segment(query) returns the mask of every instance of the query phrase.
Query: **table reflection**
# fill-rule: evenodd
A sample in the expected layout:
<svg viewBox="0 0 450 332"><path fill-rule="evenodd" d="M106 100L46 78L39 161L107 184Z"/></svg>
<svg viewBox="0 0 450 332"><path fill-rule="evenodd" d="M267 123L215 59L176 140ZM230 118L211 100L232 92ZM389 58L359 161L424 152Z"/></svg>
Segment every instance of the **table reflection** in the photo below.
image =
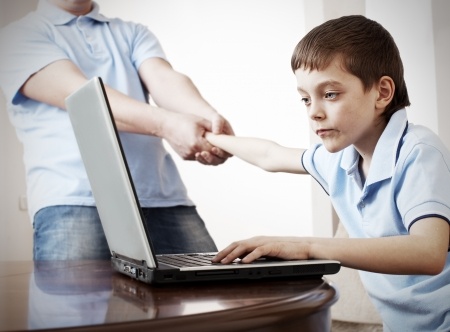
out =
<svg viewBox="0 0 450 332"><path fill-rule="evenodd" d="M257 318L271 324L280 319L280 313L294 317L300 317L322 308L327 308L337 300L336 291L321 279L293 279L262 281L264 280L230 282L189 283L159 286L148 285L113 271L109 261L66 262L56 262L34 262L34 272L30 274L29 283L28 314L28 330L106 325L117 323L144 322L157 324L170 321L165 319L175 317L179 320L184 317L189 320L194 315L205 314L215 320L214 324L221 324L228 327L230 319L225 312L231 312L237 321L244 322L251 318L252 322Z"/></svg>
<svg viewBox="0 0 450 332"><path fill-rule="evenodd" d="M111 281L111 272L104 268L97 268L97 264L76 264L70 261L62 262L52 262L34 262L34 274L30 276L28 317L29 329L45 329L103 324L107 315L109 300L112 292Z"/></svg>

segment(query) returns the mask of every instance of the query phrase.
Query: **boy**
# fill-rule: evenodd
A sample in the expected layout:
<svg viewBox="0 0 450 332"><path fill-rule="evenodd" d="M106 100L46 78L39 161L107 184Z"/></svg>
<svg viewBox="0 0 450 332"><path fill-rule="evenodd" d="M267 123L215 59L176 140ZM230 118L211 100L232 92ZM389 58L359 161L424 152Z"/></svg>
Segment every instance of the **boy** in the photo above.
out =
<svg viewBox="0 0 450 332"><path fill-rule="evenodd" d="M312 30L299 42L292 57L291 65L297 79L298 90L305 105L311 126L323 142L307 150L286 148L266 140L207 134L210 143L250 163L272 172L287 172L312 175L328 194L350 238L257 237L233 243L219 253L212 261L227 264L238 258L245 264L263 256L272 256L284 259L338 259L344 266L360 270L361 279L382 317L385 331L450 331L450 257L448 253L450 233L450 154L436 135L426 128L408 123L405 108L410 104L403 76L403 67L399 52L391 35L379 24L362 16L347 16L326 22ZM207 158L198 153L198 159Z"/></svg>

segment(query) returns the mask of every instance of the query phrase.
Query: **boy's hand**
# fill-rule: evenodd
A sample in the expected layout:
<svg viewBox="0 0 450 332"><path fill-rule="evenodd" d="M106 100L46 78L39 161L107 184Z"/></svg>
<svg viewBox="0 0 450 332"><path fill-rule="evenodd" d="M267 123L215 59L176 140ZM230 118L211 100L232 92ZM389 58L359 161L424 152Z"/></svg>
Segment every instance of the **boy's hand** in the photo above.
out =
<svg viewBox="0 0 450 332"><path fill-rule="evenodd" d="M244 240L235 242L230 245L218 253L212 260L213 263L218 263L227 264L232 263L235 259L240 258L242 263L250 263L259 258L264 257L270 257L288 260L292 260L309 259L309 245L308 241L302 241L301 238L287 237L275 237L259 236Z"/></svg>
<svg viewBox="0 0 450 332"><path fill-rule="evenodd" d="M207 165L218 165L223 163L232 155L221 149L217 147L213 146L209 151L196 152L195 159L202 164ZM205 132L204 136L206 139L208 135L219 134L234 135L234 131L228 121L219 114L215 114L211 121L212 132Z"/></svg>
<svg viewBox="0 0 450 332"><path fill-rule="evenodd" d="M198 152L195 155L195 159L202 164L207 165L213 165L215 166L224 163L231 155L220 149L216 147L212 147L210 151L206 151Z"/></svg>

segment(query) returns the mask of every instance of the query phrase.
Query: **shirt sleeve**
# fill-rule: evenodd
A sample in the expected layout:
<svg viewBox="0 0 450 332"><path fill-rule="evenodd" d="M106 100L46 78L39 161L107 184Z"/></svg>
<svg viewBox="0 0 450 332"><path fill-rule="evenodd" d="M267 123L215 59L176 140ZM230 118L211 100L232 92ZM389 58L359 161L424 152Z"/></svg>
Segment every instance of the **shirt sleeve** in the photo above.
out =
<svg viewBox="0 0 450 332"><path fill-rule="evenodd" d="M135 68L139 69L140 65L146 60L150 58L158 57L167 60L165 53L157 37L145 26L141 24L136 24L134 28L135 30L133 41L133 45L132 50L131 59Z"/></svg>
<svg viewBox="0 0 450 332"><path fill-rule="evenodd" d="M68 59L67 55L61 48L56 45L52 31L49 27L47 22L38 20L33 14L30 14L23 19L12 24L0 30L0 85L8 102L15 104L19 103L26 98L18 91L29 77L49 64L58 60Z"/></svg>
<svg viewBox="0 0 450 332"><path fill-rule="evenodd" d="M450 184L450 158L449 153L439 141L438 143L428 144L423 143L415 144L409 151L406 157L399 159L399 164L396 170L395 176L399 177L396 199L398 208L402 217L405 226L408 230L418 220L428 217L439 217L444 219L450 223L450 196L449 192Z"/></svg>
<svg viewBox="0 0 450 332"><path fill-rule="evenodd" d="M329 196L329 184L327 180L327 170L321 166L326 164L327 156L328 154L322 144L316 144L304 152L302 156L302 163L304 168L322 187Z"/></svg>

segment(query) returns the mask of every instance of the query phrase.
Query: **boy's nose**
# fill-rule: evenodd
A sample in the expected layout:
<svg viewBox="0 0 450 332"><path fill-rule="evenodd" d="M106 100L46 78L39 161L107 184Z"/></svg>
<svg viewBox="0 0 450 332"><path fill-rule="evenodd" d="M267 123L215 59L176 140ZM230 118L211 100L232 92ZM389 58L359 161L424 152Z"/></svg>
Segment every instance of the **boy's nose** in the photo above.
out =
<svg viewBox="0 0 450 332"><path fill-rule="evenodd" d="M313 120L320 120L324 118L324 113L322 109L318 103L311 103L310 107L309 108L309 117Z"/></svg>

